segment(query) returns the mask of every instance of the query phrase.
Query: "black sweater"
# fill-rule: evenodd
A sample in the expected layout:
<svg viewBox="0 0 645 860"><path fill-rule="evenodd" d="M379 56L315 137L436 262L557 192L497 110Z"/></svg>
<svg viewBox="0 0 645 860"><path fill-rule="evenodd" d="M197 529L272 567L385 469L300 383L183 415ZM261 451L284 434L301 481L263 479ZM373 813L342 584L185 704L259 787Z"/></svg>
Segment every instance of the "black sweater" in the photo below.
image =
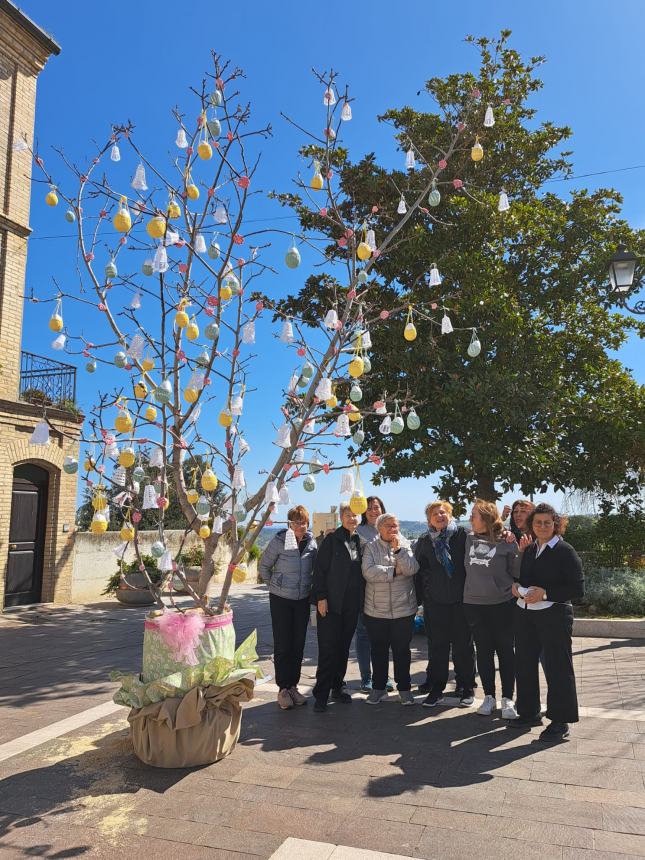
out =
<svg viewBox="0 0 645 860"><path fill-rule="evenodd" d="M554 547L546 546L536 559L537 543L533 543L524 551L521 562L519 584L524 587L535 586L542 588L546 591L548 601L561 603L580 602L584 594L584 579L581 560L572 546L561 539Z"/></svg>
<svg viewBox="0 0 645 860"><path fill-rule="evenodd" d="M343 526L326 536L319 547L314 566L311 598L314 605L321 599L328 600L328 611L334 613L362 609L364 590L364 582L361 566L362 556L360 538L355 532L351 537L349 533ZM354 557L352 561L347 543L352 544Z"/></svg>
<svg viewBox="0 0 645 860"><path fill-rule="evenodd" d="M450 553L454 567L453 575L449 577L445 569L438 559L429 534L422 535L416 542L414 553L419 565L417 577L420 587L417 591L418 595L424 602L431 601L442 604L453 604L463 602L463 595L465 579L465 547L467 532L463 527L458 527L449 540Z"/></svg>

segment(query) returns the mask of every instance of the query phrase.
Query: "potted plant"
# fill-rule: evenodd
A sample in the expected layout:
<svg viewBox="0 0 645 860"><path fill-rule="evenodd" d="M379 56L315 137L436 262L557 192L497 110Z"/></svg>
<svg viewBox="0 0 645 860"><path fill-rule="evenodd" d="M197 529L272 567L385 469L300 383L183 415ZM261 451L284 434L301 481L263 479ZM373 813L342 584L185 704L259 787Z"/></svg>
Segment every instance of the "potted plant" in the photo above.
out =
<svg viewBox="0 0 645 860"><path fill-rule="evenodd" d="M148 587L147 579L139 569L139 564L136 560L131 563L123 562L109 579L102 595L114 595L119 602L126 605L135 605L139 606L154 604L155 600L153 595ZM141 555L141 562L145 565L148 578L155 584L159 584L161 580L161 573L156 566L156 561L151 555Z"/></svg>

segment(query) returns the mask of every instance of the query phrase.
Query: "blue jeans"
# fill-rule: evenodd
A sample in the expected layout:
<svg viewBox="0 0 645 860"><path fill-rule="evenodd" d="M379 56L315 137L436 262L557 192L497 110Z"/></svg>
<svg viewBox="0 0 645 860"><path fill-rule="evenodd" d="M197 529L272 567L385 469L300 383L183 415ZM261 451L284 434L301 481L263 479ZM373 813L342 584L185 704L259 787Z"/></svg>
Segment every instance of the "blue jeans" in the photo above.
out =
<svg viewBox="0 0 645 860"><path fill-rule="evenodd" d="M356 654L362 682L371 680L372 676L371 657L371 649L368 634L365 625L362 611L359 615L354 639Z"/></svg>

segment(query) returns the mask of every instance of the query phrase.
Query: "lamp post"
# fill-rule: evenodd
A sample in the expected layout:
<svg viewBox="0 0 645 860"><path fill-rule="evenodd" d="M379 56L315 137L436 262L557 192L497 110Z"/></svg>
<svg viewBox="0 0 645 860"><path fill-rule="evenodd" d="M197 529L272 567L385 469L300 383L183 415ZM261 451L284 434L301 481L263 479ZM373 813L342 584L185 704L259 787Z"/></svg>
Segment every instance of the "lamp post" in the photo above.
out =
<svg viewBox="0 0 645 860"><path fill-rule="evenodd" d="M645 300L638 300L634 306L627 305L625 298L631 291L634 284L637 256L627 250L624 245L620 245L610 260L609 271L609 279L612 291L618 300L619 304L631 313L639 315L645 315Z"/></svg>

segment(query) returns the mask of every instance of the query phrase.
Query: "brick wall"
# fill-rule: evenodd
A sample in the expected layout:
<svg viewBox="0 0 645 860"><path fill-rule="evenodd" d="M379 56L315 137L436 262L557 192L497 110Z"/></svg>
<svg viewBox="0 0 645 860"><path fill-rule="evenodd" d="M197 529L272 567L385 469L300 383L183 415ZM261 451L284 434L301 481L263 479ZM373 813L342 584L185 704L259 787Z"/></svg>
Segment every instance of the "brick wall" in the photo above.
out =
<svg viewBox="0 0 645 860"><path fill-rule="evenodd" d="M39 408L18 401L27 244L30 229L29 222L32 160L29 152L14 152L13 146L17 138L26 138L29 145L33 146L37 78L47 62L49 51L58 49L14 8L12 15L0 5L0 534L0 607L3 607L14 466L30 461L49 472L49 484L42 597L43 601L66 602L70 600L77 478L62 472L63 457L68 453L78 454L79 425L67 415L53 411L49 417L60 431L48 446L29 446L28 440L42 414ZM63 524L69 525L69 531L63 532Z"/></svg>

